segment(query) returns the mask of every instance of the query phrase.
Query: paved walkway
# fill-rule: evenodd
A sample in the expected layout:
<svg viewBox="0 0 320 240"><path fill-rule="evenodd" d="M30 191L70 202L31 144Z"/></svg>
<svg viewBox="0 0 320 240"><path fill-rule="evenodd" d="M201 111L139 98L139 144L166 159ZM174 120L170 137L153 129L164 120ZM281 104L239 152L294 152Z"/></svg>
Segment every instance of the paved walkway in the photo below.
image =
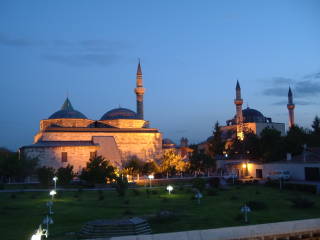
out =
<svg viewBox="0 0 320 240"><path fill-rule="evenodd" d="M312 219L293 221L281 222L255 225L232 227L213 229L178 232L157 234L116 237L110 238L110 240L254 240L271 239L275 240L279 239L289 239L291 236L295 239L315 240L320 238L320 218ZM101 238L98 240L108 240L108 238Z"/></svg>

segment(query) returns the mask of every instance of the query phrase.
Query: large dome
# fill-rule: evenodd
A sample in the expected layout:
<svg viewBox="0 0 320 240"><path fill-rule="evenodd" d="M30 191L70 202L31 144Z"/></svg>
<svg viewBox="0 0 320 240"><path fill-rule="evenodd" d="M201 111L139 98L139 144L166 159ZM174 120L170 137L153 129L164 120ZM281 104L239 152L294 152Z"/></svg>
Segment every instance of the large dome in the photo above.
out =
<svg viewBox="0 0 320 240"><path fill-rule="evenodd" d="M100 120L105 120L122 119L139 119L136 113L133 111L129 109L123 108L117 108L109 111L102 116Z"/></svg>
<svg viewBox="0 0 320 240"><path fill-rule="evenodd" d="M50 119L87 119L87 117L85 115L78 111L74 109L73 108L71 104L71 103L68 98L67 98L64 103L60 110L52 114L49 118Z"/></svg>
<svg viewBox="0 0 320 240"><path fill-rule="evenodd" d="M266 119L263 114L259 111L255 109L252 109L248 107L242 111L243 115L244 122L266 122Z"/></svg>

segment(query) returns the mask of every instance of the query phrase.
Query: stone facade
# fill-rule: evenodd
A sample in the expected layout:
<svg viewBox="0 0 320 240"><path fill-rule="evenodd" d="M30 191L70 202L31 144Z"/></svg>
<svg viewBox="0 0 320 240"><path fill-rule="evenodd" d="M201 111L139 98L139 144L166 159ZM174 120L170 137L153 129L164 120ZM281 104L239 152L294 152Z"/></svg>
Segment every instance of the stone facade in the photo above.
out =
<svg viewBox="0 0 320 240"><path fill-rule="evenodd" d="M86 164L92 155L100 155L110 161L115 167L122 168L125 163L130 157L135 156L144 161L154 161L160 159L162 155L162 135L157 128L149 128L149 122L143 119L143 95L145 90L142 84L142 73L140 64L139 62L137 74L137 84L136 93L139 104L137 113L129 109L123 108L112 109L103 115L100 120L93 120L89 119L82 113L74 109L69 99L67 98L61 108L47 119L40 121L40 131L35 135L33 144L29 146L25 146L20 149L22 153L31 158L38 158L40 161L40 165L58 168L67 164L73 165L76 171L80 171Z"/></svg>

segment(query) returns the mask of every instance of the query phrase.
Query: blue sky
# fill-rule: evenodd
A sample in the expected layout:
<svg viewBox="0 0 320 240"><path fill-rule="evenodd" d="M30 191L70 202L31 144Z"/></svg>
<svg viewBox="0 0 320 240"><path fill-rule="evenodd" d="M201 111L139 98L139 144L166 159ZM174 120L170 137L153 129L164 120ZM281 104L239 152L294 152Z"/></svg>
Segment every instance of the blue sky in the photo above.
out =
<svg viewBox="0 0 320 240"><path fill-rule="evenodd" d="M0 67L1 71L0 118L0 145L14 150L23 145L30 144L39 127L39 121L46 118L59 109L68 93L74 107L92 119L98 119L107 111L120 105L135 110L135 76L138 56L141 58L145 86L147 90L145 96L145 118L151 121L151 126L159 128L164 135L176 141L185 136L194 143L204 140L211 134L213 125L217 121L223 124L235 114L235 107L233 103L236 80L240 81L245 106L257 109L276 122L288 122L286 105L288 85L292 86L296 108L296 121L300 126L309 127L315 115L319 115L320 75L320 1L284 1L221 1L171 0L101 1L95 0L43 1L21 1L1 0L0 5Z"/></svg>

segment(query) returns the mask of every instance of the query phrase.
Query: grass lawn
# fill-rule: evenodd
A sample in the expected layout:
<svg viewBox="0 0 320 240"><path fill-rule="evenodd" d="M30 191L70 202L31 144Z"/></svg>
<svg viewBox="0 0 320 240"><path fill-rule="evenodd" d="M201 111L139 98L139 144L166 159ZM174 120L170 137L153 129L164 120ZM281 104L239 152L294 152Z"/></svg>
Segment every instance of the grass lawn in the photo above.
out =
<svg viewBox="0 0 320 240"><path fill-rule="evenodd" d="M199 206L195 200L191 199L193 195L189 188L180 189L169 195L163 188L155 189L152 194L147 194L145 189L139 189L140 194L135 194L133 190L129 190L125 198L118 197L115 191L103 191L104 200L99 199L99 193L95 191L71 192L60 192L60 196L54 200L53 215L54 224L50 226L51 234L50 239L61 240L77 239L75 236L65 236L69 232L77 232L86 221L98 219L119 218L134 216L143 216L147 217L154 216L159 210L168 210L176 213L176 218L170 219L164 222L151 220L151 227L154 233L214 228L239 225L244 224L240 214L240 208L245 202L252 201L262 202L267 206L263 209L253 210L249 215L250 224L255 224L320 217L320 196L301 192L286 190L281 190L258 185L243 185L232 187L227 190L218 190L215 196L204 195ZM49 199L47 193L39 192L15 193L15 197L10 193L0 193L0 213L1 239L12 240L22 239L29 240L31 235L41 222L47 211L46 203ZM290 199L299 196L303 196L315 202L314 207L303 209L293 208Z"/></svg>

